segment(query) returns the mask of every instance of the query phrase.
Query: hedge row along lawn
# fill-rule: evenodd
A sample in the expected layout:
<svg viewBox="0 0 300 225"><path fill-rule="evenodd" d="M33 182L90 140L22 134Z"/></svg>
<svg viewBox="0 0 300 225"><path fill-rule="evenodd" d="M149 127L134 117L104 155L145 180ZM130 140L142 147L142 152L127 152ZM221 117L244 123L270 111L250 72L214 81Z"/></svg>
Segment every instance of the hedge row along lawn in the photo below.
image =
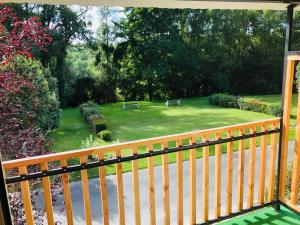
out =
<svg viewBox="0 0 300 225"><path fill-rule="evenodd" d="M113 136L114 142L123 142L133 140L142 139L166 135L205 129L225 126L265 119L272 118L272 116L260 113L238 110L240 109L225 108L209 105L207 97L195 97L197 98L182 99L182 106L166 107L162 101L158 102L139 102L140 109L122 110L122 103L116 103L103 105L99 106L99 109L106 119L108 126L112 132ZM88 124L84 122L80 115L78 108L64 109L60 127L50 134L50 138L53 143L52 150L59 152L77 149L90 146L98 146L112 144L113 142L104 142L94 135ZM270 102L276 102L280 103L280 96L271 95L267 96L255 96ZM139 169L147 168L147 159L139 160ZM92 178L98 176L98 169L90 169L88 175ZM131 162L123 163L123 171L127 172L131 170ZM115 166L107 166L107 174L115 174ZM169 162L172 163L176 160L175 154L169 155ZM75 173L71 176L73 180L80 179L80 173ZM155 165L161 164L161 157L155 157ZM183 155L186 160L188 159L188 151L185 151ZM293 127L289 137L293 139L294 131ZM210 149L210 154L214 155L214 149L212 145ZM202 156L201 151L197 151L197 158ZM78 163L78 160L71 160L70 164ZM223 145L223 151L226 152L226 145ZM297 112L293 104L293 113ZM292 127L295 123L295 119L292 119ZM294 96L293 103L296 103L296 96ZM258 137L257 146L261 142ZM235 143L235 150L237 150L237 143ZM146 149L139 149L140 153ZM83 144L88 139L88 143ZM248 139L246 143L248 146Z"/></svg>

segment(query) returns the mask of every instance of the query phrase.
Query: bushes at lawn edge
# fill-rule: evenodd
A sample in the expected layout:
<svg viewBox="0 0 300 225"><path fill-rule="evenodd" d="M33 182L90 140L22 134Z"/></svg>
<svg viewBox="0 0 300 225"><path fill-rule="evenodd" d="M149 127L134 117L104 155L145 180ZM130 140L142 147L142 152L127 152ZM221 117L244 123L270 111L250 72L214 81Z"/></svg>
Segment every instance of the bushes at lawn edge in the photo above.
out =
<svg viewBox="0 0 300 225"><path fill-rule="evenodd" d="M213 105L221 106L222 107L237 108L237 97L231 95L219 93L215 94L214 94L209 97L209 102Z"/></svg>
<svg viewBox="0 0 300 225"><path fill-rule="evenodd" d="M112 135L111 131L107 130L102 130L102 131L98 133L99 137L105 141L110 141L112 137Z"/></svg>
<svg viewBox="0 0 300 225"><path fill-rule="evenodd" d="M219 94L214 94L209 97L209 100L210 104L220 106L222 107L237 108L244 110L263 113L275 116L280 116L281 110L281 105L279 104L274 104L265 102L262 100L257 98L245 97L241 97L239 98L235 96L226 94L218 93Z"/></svg>
<svg viewBox="0 0 300 225"><path fill-rule="evenodd" d="M105 120L103 116L100 114L99 113L97 109L97 104L94 103L94 102L88 101L90 102L84 103L79 107L81 116L86 122L90 124L95 133L97 134L102 131L107 129L107 125Z"/></svg>

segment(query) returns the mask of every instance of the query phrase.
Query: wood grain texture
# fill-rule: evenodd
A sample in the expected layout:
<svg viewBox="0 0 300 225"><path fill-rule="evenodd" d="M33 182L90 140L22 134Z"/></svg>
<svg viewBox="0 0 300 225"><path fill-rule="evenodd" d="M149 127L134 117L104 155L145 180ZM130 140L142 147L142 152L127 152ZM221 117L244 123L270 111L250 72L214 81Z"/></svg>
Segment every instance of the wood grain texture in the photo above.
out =
<svg viewBox="0 0 300 225"><path fill-rule="evenodd" d="M202 166L203 170L202 193L203 211L202 218L204 222L208 221L209 209L209 146L207 146L202 148L203 152L203 159ZM204 136L203 139L204 143L205 142L208 140L207 136Z"/></svg>
<svg viewBox="0 0 300 225"><path fill-rule="evenodd" d="M105 225L109 225L109 206L107 193L106 176L106 170L105 166L101 166L103 167L99 167L99 172L100 190L102 207L103 219L103 224ZM104 160L104 155L103 153L99 153L98 156L99 160Z"/></svg>
<svg viewBox="0 0 300 225"><path fill-rule="evenodd" d="M243 209L244 199L244 178L245 160L245 140L240 140L238 143L239 147L238 152L238 211L242 211ZM242 130L239 130L239 135L243 135L245 134L245 130L244 129L240 129Z"/></svg>
<svg viewBox="0 0 300 225"><path fill-rule="evenodd" d="M62 175L62 179L63 189L65 208L66 209L67 223L69 225L73 225L73 215L72 204L70 188L69 174L67 173L63 174ZM61 162L60 163L62 168L68 167L67 166L67 160L61 160Z"/></svg>
<svg viewBox="0 0 300 225"><path fill-rule="evenodd" d="M232 186L233 160L233 142L229 142L228 144L227 142L227 160L226 179L226 214L228 215L232 213ZM229 137L233 136L232 132L229 132Z"/></svg>
<svg viewBox="0 0 300 225"><path fill-rule="evenodd" d="M265 135L263 136L261 136L260 151L260 158L259 175L258 194L258 202L259 204L263 204L264 202L265 186L266 168L266 158L267 140L267 136ZM261 131L266 131L266 127L264 126L262 126Z"/></svg>
<svg viewBox="0 0 300 225"><path fill-rule="evenodd" d="M42 179L42 183L44 195L45 207L47 218L48 225L54 225L54 218L52 200L52 196L50 182L50 178L48 177L43 177ZM41 163L41 170L44 171L48 171L48 165L47 163L43 163L42 165Z"/></svg>
<svg viewBox="0 0 300 225"><path fill-rule="evenodd" d="M183 152L177 152L176 155L176 167L177 185L177 224L179 225L183 225L183 207L184 209L183 200ZM178 147L183 145L182 140L177 140L176 145Z"/></svg>
<svg viewBox="0 0 300 225"><path fill-rule="evenodd" d="M132 163L132 167L133 185L134 200L135 216L135 223L136 225L140 225L141 223L140 206L140 199L139 182L138 165L138 160L134 160L130 163ZM137 153L137 148L132 148L132 155L138 154Z"/></svg>
<svg viewBox="0 0 300 225"><path fill-rule="evenodd" d="M150 224L152 225L156 225L156 217L155 194L155 188L154 169L154 161L153 157L149 157L148 159L147 157L148 167L148 185L149 201L150 219ZM153 146L152 145L148 145L147 147L147 151L150 152L154 151L153 150Z"/></svg>
<svg viewBox="0 0 300 225"><path fill-rule="evenodd" d="M124 193L123 182L122 167L122 163L118 163L115 165L116 169L117 183L118 201L119 217L119 224L121 225L125 225L125 215L124 198ZM117 150L115 153L117 158L120 158L121 156L121 150Z"/></svg>
<svg viewBox="0 0 300 225"><path fill-rule="evenodd" d="M250 138L249 151L249 167L248 171L249 175L248 180L248 208L252 208L254 203L254 190L255 172L256 154L256 138ZM252 134L256 132L255 128L250 128L250 133Z"/></svg>
<svg viewBox="0 0 300 225"><path fill-rule="evenodd" d="M190 163L189 167L190 171L190 225L192 225L196 224L196 149L191 149L189 153L189 157ZM189 139L190 144L192 144L196 143L196 139L195 138L191 138Z"/></svg>
<svg viewBox="0 0 300 225"><path fill-rule="evenodd" d="M271 134L270 153L269 166L268 191L268 202L274 200L275 196L274 197L275 188L275 184L276 166L277 146L277 134ZM273 129L275 126L276 125L273 125Z"/></svg>
<svg viewBox="0 0 300 225"><path fill-rule="evenodd" d="M168 160L168 156L169 155L166 154L162 155L162 164L163 182L163 196L164 214L164 225L170 225L170 202L169 183L169 169ZM167 148L168 147L168 143L166 142L165 141L162 145L163 148Z"/></svg>
<svg viewBox="0 0 300 225"><path fill-rule="evenodd" d="M279 190L279 197L281 200L285 198L286 184L287 162L288 147L288 143L290 124L291 105L292 101L292 93L293 85L294 71L295 61L291 60L287 60L287 67L285 80L284 93L283 117L283 118L281 142L281 148L280 169Z"/></svg>
<svg viewBox="0 0 300 225"><path fill-rule="evenodd" d="M222 170L221 172L222 166L222 147L219 143L218 145L215 145L215 192L214 196L215 206L215 217L217 218L221 216L221 184ZM218 141L221 137L219 133L216 134L216 138Z"/></svg>
<svg viewBox="0 0 300 225"><path fill-rule="evenodd" d="M81 180L82 186L83 198L85 214L86 225L92 225L92 216L91 211L90 196L88 182L88 177L87 170L81 170ZM80 159L80 163L83 164L87 162L87 161L86 157L81 157Z"/></svg>
<svg viewBox="0 0 300 225"><path fill-rule="evenodd" d="M294 154L293 167L292 176L291 195L291 203L295 205L297 203L298 199L299 188L300 170L300 95L298 91L297 115L296 123L295 140Z"/></svg>
<svg viewBox="0 0 300 225"><path fill-rule="evenodd" d="M28 181L24 181L20 182L21 189L24 206L25 214L26 221L27 225L34 225L34 221L32 209L32 205L30 192L29 183ZM25 167L20 167L19 170L19 174L22 175L26 175L27 173L27 168Z"/></svg>

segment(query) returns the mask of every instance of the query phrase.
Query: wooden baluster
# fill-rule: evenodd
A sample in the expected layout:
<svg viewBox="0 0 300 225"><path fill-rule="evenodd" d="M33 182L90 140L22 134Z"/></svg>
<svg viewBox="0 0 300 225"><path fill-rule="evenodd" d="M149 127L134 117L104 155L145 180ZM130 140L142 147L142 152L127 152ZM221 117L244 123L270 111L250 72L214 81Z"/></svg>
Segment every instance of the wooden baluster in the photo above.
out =
<svg viewBox="0 0 300 225"><path fill-rule="evenodd" d="M179 225L183 225L183 155L182 151L176 153L176 159L177 163L176 165L177 183L177 224ZM176 145L178 147L183 145L182 140L177 140Z"/></svg>
<svg viewBox="0 0 300 225"><path fill-rule="evenodd" d="M103 224L105 225L109 225L109 213L108 198L107 193L106 176L106 170L105 166L100 166L99 169L99 176L101 192L100 191L101 197L102 206L103 220ZM102 152L101 151L98 155L98 159L100 160L104 160L104 153Z"/></svg>
<svg viewBox="0 0 300 225"><path fill-rule="evenodd" d="M93 224L92 223L91 207L90 203L90 199L88 179L88 174L86 168L85 170L81 170L81 178L82 184L83 198L85 213L86 224L89 225ZM80 157L80 162L81 164L85 164L87 161L86 157Z"/></svg>
<svg viewBox="0 0 300 225"><path fill-rule="evenodd" d="M54 225L53 209L52 202L52 198L50 182L49 176L42 178L42 183L44 192L44 196L45 208L47 217L48 225ZM48 163L42 163L41 165L41 169L44 173L44 171L48 171Z"/></svg>
<svg viewBox="0 0 300 225"><path fill-rule="evenodd" d="M242 211L243 209L244 199L244 178L245 154L245 140L240 140L238 143L239 147L238 158L238 211ZM243 129L241 130L239 130L239 135L241 136L245 134L245 130Z"/></svg>
<svg viewBox="0 0 300 225"><path fill-rule="evenodd" d="M27 225L34 225L34 220L33 216L31 198L30 194L29 183L27 179L26 181L22 181L20 182L22 195L24 205L25 215ZM27 175L27 170L26 166L21 166L23 167L19 167L19 174L22 175Z"/></svg>
<svg viewBox="0 0 300 225"><path fill-rule="evenodd" d="M153 157L149 157L147 158L148 166L148 185L149 201L150 219L150 224L152 225L156 225L156 221L155 202L155 189L154 170L154 159ZM152 145L148 145L147 148L148 152L153 152L153 147Z"/></svg>
<svg viewBox="0 0 300 225"><path fill-rule="evenodd" d="M163 179L163 192L164 210L164 225L169 225L170 223L170 203L169 184L169 173L168 158L168 154L164 154L163 156L162 154L162 161ZM163 143L162 146L164 149L168 148L168 143Z"/></svg>
<svg viewBox="0 0 300 225"><path fill-rule="evenodd" d="M291 195L291 204L296 204L298 199L299 184L300 168L300 94L298 93L297 113L296 125L295 140L294 154L293 167L292 176Z"/></svg>
<svg viewBox="0 0 300 225"><path fill-rule="evenodd" d="M203 206L203 213L202 217L204 222L205 222L208 220L209 208L209 146L205 146L207 147L203 147L203 184L202 192L203 196L202 198ZM203 141L205 142L209 141L208 140L207 136L203 136Z"/></svg>
<svg viewBox="0 0 300 225"><path fill-rule="evenodd" d="M66 211L67 221L68 225L72 225L74 224L73 221L72 202L71 197L70 186L69 179L69 175L68 173L64 173L63 175L62 173L62 178L63 190L65 206ZM67 160L61 160L60 163L62 168L68 167L67 166Z"/></svg>
<svg viewBox="0 0 300 225"><path fill-rule="evenodd" d="M260 151L260 167L259 171L260 175L259 176L258 195L258 202L259 204L263 204L264 202L265 184L266 168L266 156L267 140L267 136L265 135L263 136L261 136ZM266 127L264 126L261 127L261 132L265 132L266 131Z"/></svg>
<svg viewBox="0 0 300 225"><path fill-rule="evenodd" d="M232 181L233 163L233 142L228 142L227 145L227 169L226 176L227 180L226 185L226 214L228 215L232 213ZM229 131L229 137L231 137L233 136L233 132L231 131Z"/></svg>
<svg viewBox="0 0 300 225"><path fill-rule="evenodd" d="M256 141L255 136L254 138L250 138L249 153L249 170L248 189L248 207L251 208L253 207L254 199L254 188L255 170L256 152ZM250 134L254 134L256 132L255 128L250 128Z"/></svg>
<svg viewBox="0 0 300 225"><path fill-rule="evenodd" d="M121 225L125 225L125 216L124 199L123 181L122 170L122 164L121 162L116 164L117 185L118 199L119 217L119 224ZM121 159L121 150L117 150L115 153L116 153L116 157Z"/></svg>
<svg viewBox="0 0 300 225"><path fill-rule="evenodd" d="M190 163L190 225L192 225L196 224L196 149L191 149L189 153ZM190 139L190 144L194 144L196 143L196 139L193 137L191 138Z"/></svg>
<svg viewBox="0 0 300 225"><path fill-rule="evenodd" d="M271 134L271 138L270 153L269 171L268 184L268 200L269 202L273 200L274 199L275 183L276 165L277 146L277 134ZM272 125L272 129L278 128L277 127L276 125Z"/></svg>
<svg viewBox="0 0 300 225"><path fill-rule="evenodd" d="M135 216L135 221L136 225L140 225L141 224L140 209L140 200L139 183L138 165L138 160L133 160L132 162L132 166L133 184L134 198ZM133 147L131 151L133 156L137 154L137 148L135 147Z"/></svg>
<svg viewBox="0 0 300 225"><path fill-rule="evenodd" d="M215 144L215 195L214 199L215 203L215 217L218 218L221 216L221 179L222 157L222 146L221 144L217 144L216 146ZM216 139L216 140L220 140L221 138L220 132L215 135Z"/></svg>
<svg viewBox="0 0 300 225"><path fill-rule="evenodd" d="M280 200L284 200L285 196L286 188L286 179L287 167L288 145L289 138L290 120L291 107L292 99L293 79L294 75L294 71L295 61L291 60L288 60L287 63L286 77L284 91L284 97L283 116L282 121L283 119L282 130L281 152L280 167L280 171L279 192L279 196Z"/></svg>

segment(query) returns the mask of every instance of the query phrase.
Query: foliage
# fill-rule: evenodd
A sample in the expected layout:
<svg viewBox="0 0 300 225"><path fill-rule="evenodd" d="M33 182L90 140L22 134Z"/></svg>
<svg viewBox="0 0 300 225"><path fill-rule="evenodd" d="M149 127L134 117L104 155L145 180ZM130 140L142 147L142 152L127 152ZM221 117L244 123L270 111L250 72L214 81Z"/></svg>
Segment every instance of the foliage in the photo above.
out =
<svg viewBox="0 0 300 225"><path fill-rule="evenodd" d="M277 117L281 116L281 110L282 112L281 105L282 104L268 104L267 109L267 114L269 114Z"/></svg>
<svg viewBox="0 0 300 225"><path fill-rule="evenodd" d="M15 54L28 56L28 58L32 57L33 49L37 49L45 51L45 47L50 44L52 40L51 36L47 33L47 29L43 28L40 20L36 17L32 17L26 20L20 19L13 10L13 9L4 5L0 5L0 63L7 63L13 58Z"/></svg>
<svg viewBox="0 0 300 225"><path fill-rule="evenodd" d="M92 124L96 133L98 133L102 131L107 129L107 125L104 119L102 118L100 119L99 119L92 121Z"/></svg>
<svg viewBox="0 0 300 225"><path fill-rule="evenodd" d="M11 8L0 5L0 58L1 61L0 68L0 150L6 159L21 158L51 153L48 150L49 146L45 140L43 130L52 129L58 125L59 117L59 107L55 90L55 81L51 79L47 70L42 67L40 63L32 59L32 51L43 51L45 47L52 40L46 33L47 30L43 28L37 18L30 18L27 20L22 20L17 17ZM20 186L17 184L8 186L8 194L11 211L13 215L13 223L17 225L22 225L26 223L24 214L24 210ZM45 217L45 210L37 207L33 205L34 218L36 224L43 224ZM34 204L40 192L40 183L35 180L30 182L30 186L35 189L32 199ZM35 172L37 168L34 166L27 168L29 174ZM52 185L58 188L59 178L53 180ZM17 171L11 171L10 177L17 175ZM53 164L48 166L53 169Z"/></svg>
<svg viewBox="0 0 300 225"><path fill-rule="evenodd" d="M81 104L79 108L80 110L81 115L86 122L89 123L92 128L95 132L97 134L101 131L105 130L107 129L107 125L103 116L99 114L98 109L97 111L97 106L94 102L90 101L89 102Z"/></svg>
<svg viewBox="0 0 300 225"><path fill-rule="evenodd" d="M267 104L261 100L259 99L248 97L243 97L238 99L238 105L240 109L244 110L257 112L264 113L267 111Z"/></svg>
<svg viewBox="0 0 300 225"><path fill-rule="evenodd" d="M12 59L10 63L0 68L0 71L4 72L8 72L10 71L14 73L14 76L24 80L31 81L32 85L32 88L23 89L22 94L10 96L8 101L12 102L16 101L21 102L27 113L33 116L34 120L34 126L41 128L45 132L53 129L59 127L60 114L59 103L57 94L56 79L51 76L49 69L43 67L39 61L32 59L28 59L19 56ZM26 117L20 117L21 120L26 120Z"/></svg>
<svg viewBox="0 0 300 225"><path fill-rule="evenodd" d="M281 86L281 79L283 51L284 14L282 12L229 10L210 10L138 8L128 8L124 10L125 16L119 21L115 23L116 29L116 36L121 42L117 44L114 54L119 68L119 77L118 86L126 99L133 100L158 98L160 99L207 95L212 93L225 92L237 95L279 93Z"/></svg>
<svg viewBox="0 0 300 225"><path fill-rule="evenodd" d="M66 62L67 69L65 101L66 105L74 107L79 105L89 100L91 100L101 104L116 101L116 96L115 92L116 86L112 87L113 80L109 73L104 71L103 65L99 61L99 54L102 53L99 49L97 50L90 49L85 46L77 46L68 48Z"/></svg>
<svg viewBox="0 0 300 225"><path fill-rule="evenodd" d="M89 101L88 102L81 104L79 108L81 115L83 116L84 109L87 108L96 108L97 106L97 104L93 103L95 102Z"/></svg>
<svg viewBox="0 0 300 225"><path fill-rule="evenodd" d="M25 55L27 58L32 56L33 49L37 48L42 51L51 39L46 33L46 29L42 28L40 23L36 18L32 19L24 20L19 19L11 8L1 5L0 8L1 13L0 26L2 51L0 56L1 60L0 71L0 121L1 125L0 150L9 158L22 157L23 154L28 155L34 154L38 151L42 152L47 150L47 146L40 128L45 129L50 129L56 126L59 115L58 106L55 97L55 88L54 81L49 78L49 83L45 77L49 75L37 62L17 55ZM19 35L19 32L23 33L26 36ZM49 90L49 84L54 89Z"/></svg>
<svg viewBox="0 0 300 225"><path fill-rule="evenodd" d="M219 93L220 94L214 94L209 97L209 101L211 104L219 106L224 107L236 108L237 106L237 97L231 95Z"/></svg>
<svg viewBox="0 0 300 225"><path fill-rule="evenodd" d="M105 141L110 141L112 139L112 135L111 131L107 130L102 130L102 131L98 133L99 137Z"/></svg>
<svg viewBox="0 0 300 225"><path fill-rule="evenodd" d="M84 108L83 111L83 117L86 122L89 122L89 118L91 115L95 115L96 113L96 116L98 112L96 108L88 107L89 108Z"/></svg>
<svg viewBox="0 0 300 225"><path fill-rule="evenodd" d="M52 42L47 48L47 52L37 53L36 56L40 58L45 67L49 66L51 70L52 75L58 79L58 87L59 99L63 108L65 105L66 71L66 66L65 61L67 54L67 49L71 44L74 39L87 41L91 39L90 33L87 29L87 24L85 19L87 8L83 7L76 10L71 7L63 5L32 4L12 4L12 6L20 17L27 19L33 16L40 18L43 27L47 28L52 38Z"/></svg>
<svg viewBox="0 0 300 225"><path fill-rule="evenodd" d="M250 111L258 112L268 114L275 116L280 116L281 112L281 106L280 104L276 104L268 103L262 100L255 98L248 97L238 98L238 105L240 109Z"/></svg>

